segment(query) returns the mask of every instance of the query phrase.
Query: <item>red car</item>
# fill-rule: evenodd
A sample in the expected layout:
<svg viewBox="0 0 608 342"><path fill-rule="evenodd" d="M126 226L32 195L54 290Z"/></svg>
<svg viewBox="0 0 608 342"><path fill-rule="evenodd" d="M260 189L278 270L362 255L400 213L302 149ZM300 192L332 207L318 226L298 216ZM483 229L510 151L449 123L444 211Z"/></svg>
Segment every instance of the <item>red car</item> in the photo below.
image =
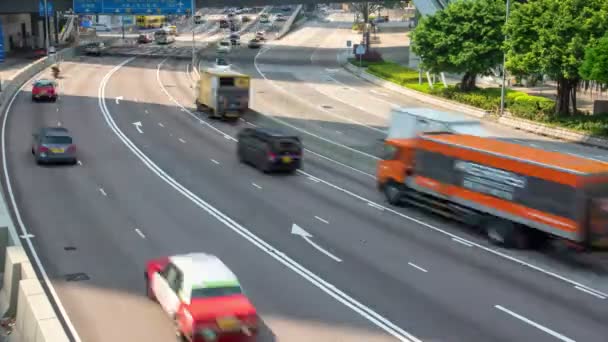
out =
<svg viewBox="0 0 608 342"><path fill-rule="evenodd" d="M253 341L258 331L258 318L256 309L244 293L237 278L219 258L213 255L202 253L192 253L156 259L147 263L145 275L147 296L160 304L163 309L175 322L177 335L185 340L195 342Z"/></svg>
<svg viewBox="0 0 608 342"><path fill-rule="evenodd" d="M57 99L57 84L53 80L42 79L34 82L32 90L32 100L37 101L42 99L46 99L55 102Z"/></svg>

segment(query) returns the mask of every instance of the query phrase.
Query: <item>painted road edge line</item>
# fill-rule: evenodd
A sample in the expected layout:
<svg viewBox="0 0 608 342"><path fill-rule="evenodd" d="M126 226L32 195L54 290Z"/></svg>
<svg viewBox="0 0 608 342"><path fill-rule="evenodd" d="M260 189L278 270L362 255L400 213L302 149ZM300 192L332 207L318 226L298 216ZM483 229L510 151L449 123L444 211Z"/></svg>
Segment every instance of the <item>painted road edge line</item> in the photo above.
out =
<svg viewBox="0 0 608 342"><path fill-rule="evenodd" d="M538 329L562 341L569 342L576 342L576 341L565 336L544 326L529 319L510 310L505 308L500 305L495 305L494 307L499 310L512 316Z"/></svg>
<svg viewBox="0 0 608 342"><path fill-rule="evenodd" d="M592 290L578 286L574 286L574 288L581 291L591 295L600 299L605 300L607 297L600 294Z"/></svg>
<svg viewBox="0 0 608 342"><path fill-rule="evenodd" d="M410 341L423 342L389 320L337 288L275 248L219 210L199 197L169 175L156 164L131 141L119 128L111 115L106 103L105 94L105 88L112 75L125 65L136 58L132 57L117 65L106 74L98 89L98 104L106 122L110 128L132 153L140 159L142 163L146 166L160 178L200 208L267 254L296 273L327 294L354 311L397 339L405 342ZM213 127L217 131L222 131Z"/></svg>

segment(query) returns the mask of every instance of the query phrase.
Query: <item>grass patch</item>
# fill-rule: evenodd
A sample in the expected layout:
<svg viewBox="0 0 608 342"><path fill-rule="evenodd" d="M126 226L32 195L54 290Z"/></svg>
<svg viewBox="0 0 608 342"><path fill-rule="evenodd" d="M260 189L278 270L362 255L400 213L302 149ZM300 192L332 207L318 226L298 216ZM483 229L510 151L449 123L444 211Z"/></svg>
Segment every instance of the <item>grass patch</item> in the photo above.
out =
<svg viewBox="0 0 608 342"><path fill-rule="evenodd" d="M434 84L432 89L423 75L423 84L419 84L419 72L392 62L367 62L363 61L363 65L370 74L416 91L444 98L468 105L483 109L497 115L500 110L500 100L501 92L500 88L482 88L467 92L463 92L453 85L446 87L441 83ZM505 107L513 116L557 127L570 129L587 134L608 137L608 114L590 115L582 114L566 116L558 116L554 115L555 101L544 97L530 95L526 93L512 90L507 90L505 101ZM348 61L355 66L359 66L359 60L352 58Z"/></svg>

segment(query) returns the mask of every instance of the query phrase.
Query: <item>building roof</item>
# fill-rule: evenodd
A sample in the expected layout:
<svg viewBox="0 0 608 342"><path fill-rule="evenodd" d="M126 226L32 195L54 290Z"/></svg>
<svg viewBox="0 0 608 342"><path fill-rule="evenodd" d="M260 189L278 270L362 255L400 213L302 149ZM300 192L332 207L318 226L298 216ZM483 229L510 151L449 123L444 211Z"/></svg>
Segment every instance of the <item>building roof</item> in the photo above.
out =
<svg viewBox="0 0 608 342"><path fill-rule="evenodd" d="M184 277L189 278L189 282L195 287L213 287L226 284L237 285L239 284L237 276L216 256L204 253L191 253L171 257L171 261L184 273Z"/></svg>
<svg viewBox="0 0 608 342"><path fill-rule="evenodd" d="M603 162L569 154L545 150L511 142L500 140L469 135L445 134L437 134L435 135L422 135L423 139L447 144L484 153L488 153L510 159L568 172L581 174L608 173L608 162Z"/></svg>

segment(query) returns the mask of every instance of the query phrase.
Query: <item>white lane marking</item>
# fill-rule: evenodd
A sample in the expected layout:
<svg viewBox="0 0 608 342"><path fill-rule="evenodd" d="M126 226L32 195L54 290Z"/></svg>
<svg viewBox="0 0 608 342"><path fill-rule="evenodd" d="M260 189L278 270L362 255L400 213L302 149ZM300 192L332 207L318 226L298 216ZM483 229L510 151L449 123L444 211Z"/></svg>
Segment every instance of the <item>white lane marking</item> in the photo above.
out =
<svg viewBox="0 0 608 342"><path fill-rule="evenodd" d="M262 187L255 183L252 183L253 186L259 189L262 189Z"/></svg>
<svg viewBox="0 0 608 342"><path fill-rule="evenodd" d="M162 123L158 123L158 126L163 127L165 127Z"/></svg>
<svg viewBox="0 0 608 342"><path fill-rule="evenodd" d="M387 94L373 89L371 90L370 91L370 92L378 95L385 96L390 96Z"/></svg>
<svg viewBox="0 0 608 342"><path fill-rule="evenodd" d="M343 132L336 130L335 132L339 134L343 135Z"/></svg>
<svg viewBox="0 0 608 342"><path fill-rule="evenodd" d="M550 329L523 316L503 307L500 305L495 305L494 307L499 310L512 316L538 329L562 341L571 342L576 342L576 341L565 336Z"/></svg>
<svg viewBox="0 0 608 342"><path fill-rule="evenodd" d="M336 100L346 104L354 107L374 116L379 117L377 118L387 119L389 116L385 114L381 114L377 113L377 108L366 108L359 106L354 105L348 101L335 96L329 93L323 92L323 94ZM384 103L388 105L392 108L399 108L400 106L394 103L378 97L370 97L373 99ZM347 88L352 91L362 93L357 89L352 87L336 79L331 76L327 76L334 80L337 83L343 87Z"/></svg>
<svg viewBox="0 0 608 342"><path fill-rule="evenodd" d="M149 111L147 109L143 112L145 112L145 114L149 114Z"/></svg>
<svg viewBox="0 0 608 342"><path fill-rule="evenodd" d="M83 164L81 160L78 160L77 163L79 166L82 166Z"/></svg>
<svg viewBox="0 0 608 342"><path fill-rule="evenodd" d="M3 171L5 176L5 182L10 200L17 222L22 234L26 236L30 234L23 222L14 194L8 170L6 143L6 133L7 121L10 111L17 96L24 90L25 86L29 84L43 72L37 74L28 81L24 83L12 97L5 110L2 125L1 136L1 143ZM46 285L57 308L69 332L75 342L82 342L75 328L58 296L34 247L31 239L25 239L27 246L29 249L34 262L40 273L42 281ZM15 230L9 229L9 233L14 242L19 241Z"/></svg>
<svg viewBox="0 0 608 342"><path fill-rule="evenodd" d="M56 108L56 112L59 112L59 108Z"/></svg>
<svg viewBox="0 0 608 342"><path fill-rule="evenodd" d="M35 235L30 233L26 234L23 234L19 236L22 239L27 240L35 237Z"/></svg>
<svg viewBox="0 0 608 342"><path fill-rule="evenodd" d="M419 270L426 273L428 272L427 270L411 262L408 262L408 266L409 264L410 266Z"/></svg>
<svg viewBox="0 0 608 342"><path fill-rule="evenodd" d="M315 216L316 219L326 224L330 224L328 223L330 222L318 216Z"/></svg>
<svg viewBox="0 0 608 342"><path fill-rule="evenodd" d="M119 128L112 117L107 107L105 97L105 88L111 76L126 64L136 58L132 57L121 63L108 72L100 84L98 91L98 103L107 124L112 130L131 151L135 155L152 171L160 178L200 208L221 222L233 231L257 247L262 251L290 269L330 296L399 340L405 342L423 342L418 339L372 309L366 306L301 265L238 223L228 216L200 198L170 176L157 165L132 142ZM225 134L214 126L208 125L212 129L221 133Z"/></svg>
<svg viewBox="0 0 608 342"><path fill-rule="evenodd" d="M367 205L371 207L375 208L381 211L384 211L385 209L384 207L373 202L369 201L368 203L367 201Z"/></svg>
<svg viewBox="0 0 608 342"><path fill-rule="evenodd" d="M217 161L218 160L213 159L210 160L217 165L221 164Z"/></svg>
<svg viewBox="0 0 608 342"><path fill-rule="evenodd" d="M575 286L576 289L591 295L603 300L607 298L607 297L588 289L580 287L581 286Z"/></svg>
<svg viewBox="0 0 608 342"><path fill-rule="evenodd" d="M124 97L122 96L118 96L115 100L115 101L117 105L119 104L121 100L123 100Z"/></svg>
<svg viewBox="0 0 608 342"><path fill-rule="evenodd" d="M143 239L147 238L146 237L140 230L141 229L135 228L134 231Z"/></svg>
<svg viewBox="0 0 608 342"><path fill-rule="evenodd" d="M313 236L302 228L298 226L295 222L292 226L291 231L292 234L295 235L302 237L302 238L316 249L329 257L337 262L342 262L342 259L339 258L334 255L321 247L313 241L311 239Z"/></svg>
<svg viewBox="0 0 608 342"><path fill-rule="evenodd" d="M142 134L144 133L142 129L141 130L142 122L140 121L136 122L133 123L133 124L139 133Z"/></svg>
<svg viewBox="0 0 608 342"><path fill-rule="evenodd" d="M319 183L320 181L320 180L316 178L311 176L312 177L308 177L308 179L314 181L315 183Z"/></svg>
<svg viewBox="0 0 608 342"><path fill-rule="evenodd" d="M180 138L179 137L179 141L183 143L187 143L186 142L184 139Z"/></svg>
<svg viewBox="0 0 608 342"><path fill-rule="evenodd" d="M466 241L462 239L458 238L452 238L452 240L456 242L466 246L469 247L473 247L473 245Z"/></svg>
<svg viewBox="0 0 608 342"><path fill-rule="evenodd" d="M235 139L233 138L229 135L225 134L224 137L225 139L230 140Z"/></svg>
<svg viewBox="0 0 608 342"><path fill-rule="evenodd" d="M61 121L58 121L57 124L58 127L61 127L62 125Z"/></svg>
<svg viewBox="0 0 608 342"><path fill-rule="evenodd" d="M107 196L107 194L103 188L99 188L98 190L100 191L103 196Z"/></svg>

